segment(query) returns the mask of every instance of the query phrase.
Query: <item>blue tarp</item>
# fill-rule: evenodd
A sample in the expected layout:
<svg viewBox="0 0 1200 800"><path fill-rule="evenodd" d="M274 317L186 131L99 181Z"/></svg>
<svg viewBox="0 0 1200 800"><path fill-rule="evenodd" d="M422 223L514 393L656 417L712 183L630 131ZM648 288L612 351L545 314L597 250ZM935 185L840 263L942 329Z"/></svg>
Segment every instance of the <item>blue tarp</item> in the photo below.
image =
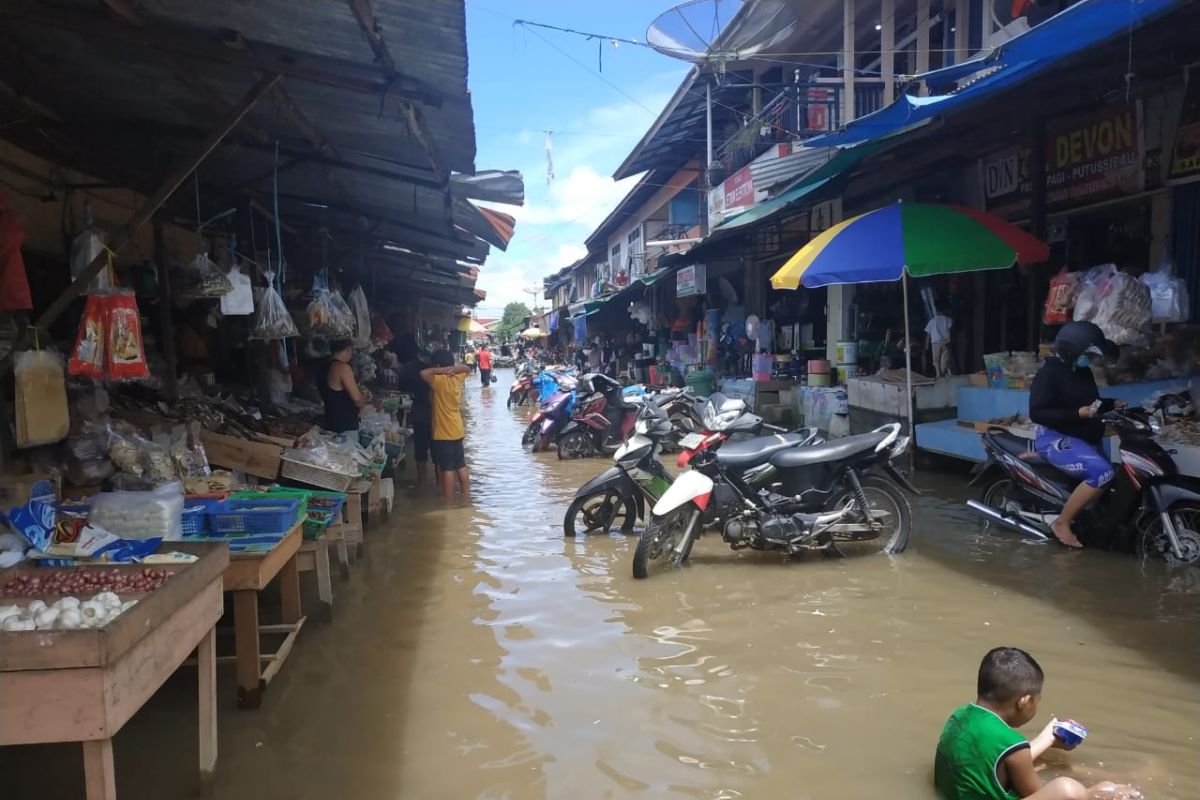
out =
<svg viewBox="0 0 1200 800"><path fill-rule="evenodd" d="M844 147L876 138L939 116L958 112L991 97L1000 91L1028 80L1058 63L1102 42L1141 26L1152 18L1183 4L1188 0L1084 0L982 57L919 76L937 89L946 89L959 79L978 73L979 77L954 93L926 97L904 96L885 108L850 123L841 130L805 141L805 147Z"/></svg>

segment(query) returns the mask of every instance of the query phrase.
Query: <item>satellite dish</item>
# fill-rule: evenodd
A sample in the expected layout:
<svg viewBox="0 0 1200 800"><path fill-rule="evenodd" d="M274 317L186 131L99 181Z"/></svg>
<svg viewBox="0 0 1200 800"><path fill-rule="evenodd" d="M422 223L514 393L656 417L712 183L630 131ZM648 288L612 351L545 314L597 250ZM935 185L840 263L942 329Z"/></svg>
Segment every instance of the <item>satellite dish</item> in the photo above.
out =
<svg viewBox="0 0 1200 800"><path fill-rule="evenodd" d="M720 71L726 62L747 59L787 40L795 31L798 21L791 4L781 0L687 0L662 14L653 21L647 31L646 42L659 52L670 57L702 64L715 64Z"/></svg>
<svg viewBox="0 0 1200 800"><path fill-rule="evenodd" d="M723 276L718 278L718 282L721 293L724 298L730 306L734 306L738 304L738 296L736 291L730 282Z"/></svg>

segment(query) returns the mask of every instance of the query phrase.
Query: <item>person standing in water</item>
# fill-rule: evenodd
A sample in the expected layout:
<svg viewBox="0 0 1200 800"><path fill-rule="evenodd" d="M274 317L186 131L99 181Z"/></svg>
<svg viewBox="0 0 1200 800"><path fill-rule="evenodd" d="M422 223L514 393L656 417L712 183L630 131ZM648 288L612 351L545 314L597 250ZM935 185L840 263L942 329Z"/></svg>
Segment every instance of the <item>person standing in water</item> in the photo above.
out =
<svg viewBox="0 0 1200 800"><path fill-rule="evenodd" d="M455 365L453 354L448 350L439 350L433 354L434 367L422 370L420 376L430 386L432 403L433 437L431 448L432 457L438 471L443 498L448 501L454 497L454 485L456 476L464 498L469 497L469 477L463 443L465 431L461 410L462 398L466 376L471 370L465 365Z"/></svg>
<svg viewBox="0 0 1200 800"><path fill-rule="evenodd" d="M483 343L478 351L477 358L483 388L490 386L492 378L492 354L489 349L487 343Z"/></svg>
<svg viewBox="0 0 1200 800"><path fill-rule="evenodd" d="M369 394L361 390L356 381L353 369L349 363L353 356L353 344L345 339L330 342L331 355L317 381L317 387L324 404L324 428L335 433L355 432L359 427L359 412L370 400Z"/></svg>

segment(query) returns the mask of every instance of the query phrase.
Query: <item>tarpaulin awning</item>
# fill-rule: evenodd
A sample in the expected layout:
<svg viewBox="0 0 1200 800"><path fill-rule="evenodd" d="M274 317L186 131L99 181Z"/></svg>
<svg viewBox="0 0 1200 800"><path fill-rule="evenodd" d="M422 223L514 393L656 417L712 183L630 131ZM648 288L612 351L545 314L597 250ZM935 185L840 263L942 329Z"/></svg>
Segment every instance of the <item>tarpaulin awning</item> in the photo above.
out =
<svg viewBox="0 0 1200 800"><path fill-rule="evenodd" d="M660 268L650 273L641 276L638 280L643 284L647 286L652 286L664 278L670 273L669 269L660 267Z"/></svg>
<svg viewBox="0 0 1200 800"><path fill-rule="evenodd" d="M961 111L1036 76L1065 60L1116 35L1130 32L1163 13L1183 4L1186 0L1085 0L1020 35L984 57L919 76L944 91L960 78L977 75L975 79L952 93L923 97L905 95L887 107L849 123L842 130L807 140L805 147L847 146L877 138L937 117Z"/></svg>
<svg viewBox="0 0 1200 800"><path fill-rule="evenodd" d="M928 85L931 91L949 92L958 81L985 70L1002 70L1028 63L1041 63L1045 65L1085 50L1116 36L1125 34L1171 8L1183 4L1183 0L1087 0L1077 3L994 49L958 64L927 72L917 77Z"/></svg>

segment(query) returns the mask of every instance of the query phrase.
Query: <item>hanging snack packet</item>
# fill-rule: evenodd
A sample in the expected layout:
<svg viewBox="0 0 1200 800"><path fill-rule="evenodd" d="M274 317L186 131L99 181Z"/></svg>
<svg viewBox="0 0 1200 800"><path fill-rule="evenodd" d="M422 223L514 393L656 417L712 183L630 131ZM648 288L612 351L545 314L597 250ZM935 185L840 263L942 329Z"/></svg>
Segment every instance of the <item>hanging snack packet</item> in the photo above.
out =
<svg viewBox="0 0 1200 800"><path fill-rule="evenodd" d="M298 336L299 332L283 300L273 285L273 273L266 272L267 284L261 296L254 327L251 333L251 339L272 340Z"/></svg>
<svg viewBox="0 0 1200 800"><path fill-rule="evenodd" d="M106 302L108 310L108 320L107 331L108 337L106 377L112 380L139 379L149 376L140 326L140 314L132 291L120 290L103 298Z"/></svg>
<svg viewBox="0 0 1200 800"><path fill-rule="evenodd" d="M216 263L212 261L206 253L198 253L180 273L177 278L179 284L175 293L178 297L186 299L206 299L221 298L233 291L233 285Z"/></svg>
<svg viewBox="0 0 1200 800"><path fill-rule="evenodd" d="M87 377L100 380L104 378L106 344L107 340L106 325L107 317L103 299L100 295L89 295L81 318L76 342L67 368L71 375Z"/></svg>

